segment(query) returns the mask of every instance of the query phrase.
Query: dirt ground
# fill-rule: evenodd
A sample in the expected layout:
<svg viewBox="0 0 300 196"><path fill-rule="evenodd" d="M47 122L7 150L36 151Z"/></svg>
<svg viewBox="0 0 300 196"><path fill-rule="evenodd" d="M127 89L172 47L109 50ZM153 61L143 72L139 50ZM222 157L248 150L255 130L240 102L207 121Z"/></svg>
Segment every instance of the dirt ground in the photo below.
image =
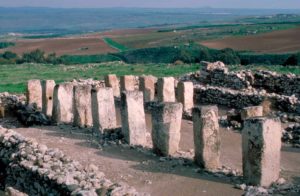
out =
<svg viewBox="0 0 300 196"><path fill-rule="evenodd" d="M286 30L276 31L259 35L255 35L239 37L230 37L222 39L205 41L201 42L201 44L211 48L221 49L226 48L230 48L238 50L248 50L257 52L262 53L278 53L293 52L300 51L300 41L299 37L300 33L300 27Z"/></svg>
<svg viewBox="0 0 300 196"><path fill-rule="evenodd" d="M91 137L85 129L81 129L67 125L54 126L23 128L17 128L16 131L27 137L33 138L51 148L58 148L75 160L79 161L84 165L95 164L105 173L108 178L115 182L125 182L130 185L135 187L139 192L146 192L156 196L160 196L170 195L174 196L205 195L226 195L231 196L238 195L242 195L243 191L233 188L234 184L228 178L216 177L210 174L200 173L196 173L198 167L193 164L184 164L183 160L166 160L154 155L150 150L141 150L137 148L131 148L126 145L115 145L109 144L101 148L96 144L91 142ZM241 134L225 129L221 129L222 144L221 145L221 164L242 171ZM282 167L281 176L289 180L299 183L300 179L300 149L284 147L282 150ZM183 120L181 131L180 152L184 152L192 158L193 144L192 122ZM146 120L149 134L151 129L151 116L147 113ZM120 125L120 116L118 112L118 122Z"/></svg>

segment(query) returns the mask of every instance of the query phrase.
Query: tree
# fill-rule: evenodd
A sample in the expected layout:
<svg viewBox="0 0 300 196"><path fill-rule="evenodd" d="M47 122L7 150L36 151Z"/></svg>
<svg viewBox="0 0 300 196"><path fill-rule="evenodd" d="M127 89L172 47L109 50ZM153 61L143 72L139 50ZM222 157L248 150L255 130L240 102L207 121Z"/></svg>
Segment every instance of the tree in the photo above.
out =
<svg viewBox="0 0 300 196"><path fill-rule="evenodd" d="M293 54L288 58L284 64L284 66L293 65L293 66L300 65L300 53L296 53L298 54Z"/></svg>
<svg viewBox="0 0 300 196"><path fill-rule="evenodd" d="M17 54L14 53L9 51L5 51L2 55L3 58L9 60L17 58Z"/></svg>
<svg viewBox="0 0 300 196"><path fill-rule="evenodd" d="M33 51L32 52L26 53L23 54L22 61L25 62L39 63L43 63L45 62L44 51L43 51L39 49Z"/></svg>
<svg viewBox="0 0 300 196"><path fill-rule="evenodd" d="M216 58L217 58L216 60L224 62L226 64L230 64L232 65L239 64L241 63L240 58L239 58L237 53L232 49L228 48L222 50L217 54Z"/></svg>

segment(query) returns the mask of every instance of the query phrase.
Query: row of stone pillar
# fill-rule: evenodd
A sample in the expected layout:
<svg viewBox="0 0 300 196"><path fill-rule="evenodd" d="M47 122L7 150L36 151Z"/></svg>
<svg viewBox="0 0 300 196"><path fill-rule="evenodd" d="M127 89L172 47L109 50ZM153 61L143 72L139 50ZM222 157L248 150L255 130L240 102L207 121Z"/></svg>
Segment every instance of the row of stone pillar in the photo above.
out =
<svg viewBox="0 0 300 196"><path fill-rule="evenodd" d="M56 122L63 123L73 123L79 126L93 126L103 132L104 130L116 127L116 118L113 88L93 88L88 85L75 85L72 83L62 83L48 89L47 86L40 83L41 88L32 88L39 83L35 80L28 83L28 91L29 103L36 99L37 92L46 97L45 92L53 90L53 108L52 117ZM244 110L244 128L242 132L243 154L243 171L246 182L266 186L278 179L280 168L281 125L278 119L257 118L247 118L261 114L255 114L253 107ZM175 92L173 98L168 100L169 94L173 89L174 82L168 78L163 78L158 80L158 92L161 91L161 100L154 105L151 112L152 118L152 138L153 148L156 153L160 155L167 156L172 155L178 151L181 134L180 133L183 104L174 102ZM195 155L195 162L201 166L208 169L215 169L219 167L220 151L220 144L221 144L218 120L218 108L215 106L206 106L193 108L193 124ZM121 93L121 108L122 132L127 142L131 145L135 145L146 146L146 126L144 106L144 96L145 92L130 89ZM38 102L34 101L40 107L44 108L44 101ZM185 88L185 84L181 87L178 88ZM49 95L48 102L51 100Z"/></svg>

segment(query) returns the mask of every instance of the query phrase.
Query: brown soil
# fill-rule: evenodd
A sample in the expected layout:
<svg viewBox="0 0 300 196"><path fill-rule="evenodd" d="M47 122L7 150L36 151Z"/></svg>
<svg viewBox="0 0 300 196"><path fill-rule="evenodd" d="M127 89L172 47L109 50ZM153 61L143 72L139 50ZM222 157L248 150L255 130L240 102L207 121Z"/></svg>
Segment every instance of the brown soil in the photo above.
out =
<svg viewBox="0 0 300 196"><path fill-rule="evenodd" d="M108 46L102 39L98 34L98 37L94 36L90 37L76 37L64 38L42 39L25 39L17 40L15 47L10 47L5 50L8 50L14 52L21 55L25 52L29 52L36 49L40 49L46 52L47 54L55 52L58 55L71 54L76 55L97 54L101 54L111 52L116 52L116 50ZM0 53L4 51L0 49Z"/></svg>
<svg viewBox="0 0 300 196"><path fill-rule="evenodd" d="M124 145L108 145L101 148L93 143L90 136L85 129L80 129L70 126L65 125L63 126L36 127L30 128L19 128L15 130L25 136L33 138L51 148L58 148L75 160L77 160L84 165L93 164L99 166L100 170L104 172L109 179L116 182L125 182L134 187L140 192L146 192L152 195L171 195L176 196L187 195L242 195L242 191L233 188L234 184L230 183L227 178L220 178L209 175L201 174L196 172L197 165L188 165L178 164L178 161L160 161L158 157L153 155L150 150L142 151L135 148L130 148ZM221 148L222 152L221 161L223 165L228 166L234 169L242 170L241 141L241 135L232 131L226 129L222 129L222 146ZM299 180L300 172L300 149L294 149L285 147L282 151L282 176L287 179L292 180ZM182 136L180 144L180 151L192 155L193 147L193 143L192 122L183 120L181 130ZM151 117L147 114L147 124L149 133L151 129ZM120 124L120 114L118 114L118 120Z"/></svg>
<svg viewBox="0 0 300 196"><path fill-rule="evenodd" d="M248 50L257 52L262 53L276 53L293 52L300 51L300 41L299 37L300 33L300 27L286 30L276 31L269 33L251 36L235 37L230 37L222 39L206 41L200 42L201 44L211 48L221 49L226 48L230 48L238 50Z"/></svg>

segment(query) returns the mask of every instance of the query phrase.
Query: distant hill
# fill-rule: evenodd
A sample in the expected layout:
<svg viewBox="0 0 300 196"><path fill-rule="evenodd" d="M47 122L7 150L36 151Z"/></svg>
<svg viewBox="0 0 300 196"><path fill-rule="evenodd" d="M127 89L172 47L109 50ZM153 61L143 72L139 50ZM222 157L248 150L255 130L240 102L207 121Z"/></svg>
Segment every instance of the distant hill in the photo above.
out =
<svg viewBox="0 0 300 196"><path fill-rule="evenodd" d="M275 14L300 14L300 10L270 10L238 9L218 9L210 8L188 9L153 9L131 8L114 8L92 9L71 9L37 8L0 8L0 34L14 33L37 34L60 34L58 35L83 33L113 29L145 27L168 26L181 26L197 24L202 24L215 22L224 23L237 20L242 17L270 15Z"/></svg>

